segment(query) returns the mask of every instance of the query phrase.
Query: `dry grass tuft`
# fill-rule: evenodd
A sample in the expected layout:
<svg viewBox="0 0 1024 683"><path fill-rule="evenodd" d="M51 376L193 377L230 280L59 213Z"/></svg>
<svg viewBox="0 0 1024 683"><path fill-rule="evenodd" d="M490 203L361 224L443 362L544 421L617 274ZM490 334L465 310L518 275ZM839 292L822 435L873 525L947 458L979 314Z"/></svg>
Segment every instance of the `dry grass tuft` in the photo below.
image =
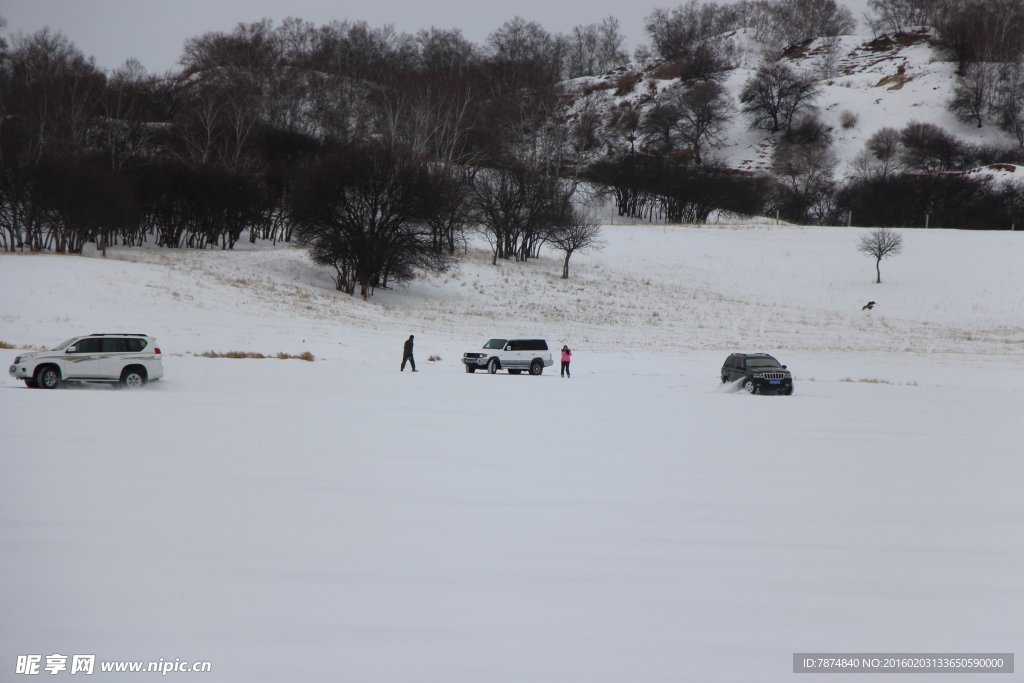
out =
<svg viewBox="0 0 1024 683"><path fill-rule="evenodd" d="M315 361L315 356L308 350L296 355L289 354L282 352L277 353L276 356L269 356L257 352L231 351L224 353L212 351L207 351L198 355L207 358L231 358L262 359L270 358L285 359L296 359L311 362Z"/></svg>
<svg viewBox="0 0 1024 683"><path fill-rule="evenodd" d="M430 355L427 360L430 361L441 361L442 359L440 356L436 355Z"/></svg>
<svg viewBox="0 0 1024 683"><path fill-rule="evenodd" d="M311 362L315 361L315 357L310 351L305 351L297 355L288 354L280 351L275 357L279 359L296 359Z"/></svg>
<svg viewBox="0 0 1024 683"><path fill-rule="evenodd" d="M18 345L13 345L6 342L0 341L0 349L16 349L26 351L45 351L50 349L43 346L22 344Z"/></svg>
<svg viewBox="0 0 1024 683"><path fill-rule="evenodd" d="M202 357L209 358L245 358L262 359L267 357L260 353L253 352L231 351L224 353L212 351L207 351L200 354Z"/></svg>

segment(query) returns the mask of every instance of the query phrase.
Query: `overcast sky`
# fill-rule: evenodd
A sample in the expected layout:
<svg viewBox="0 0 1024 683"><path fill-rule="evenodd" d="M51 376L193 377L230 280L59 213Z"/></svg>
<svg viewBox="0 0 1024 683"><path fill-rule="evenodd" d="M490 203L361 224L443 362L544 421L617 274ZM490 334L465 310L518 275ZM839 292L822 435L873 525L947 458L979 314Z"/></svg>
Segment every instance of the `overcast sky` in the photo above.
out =
<svg viewBox="0 0 1024 683"><path fill-rule="evenodd" d="M611 14L618 18L630 51L645 40L642 21L655 7L672 7L679 3L651 0L411 0L0 0L0 16L7 20L7 34L31 33L46 26L65 33L87 56L94 56L99 67L110 70L134 56L152 73L176 67L184 39L210 31L229 31L239 22L253 22L268 17L278 22L291 15L320 25L336 19L364 20L374 26L391 23L400 31L412 33L424 27L460 28L468 39L479 44L502 23L516 15L541 23L550 32L566 32L576 25L594 23ZM860 19L866 0L847 0L847 4Z"/></svg>

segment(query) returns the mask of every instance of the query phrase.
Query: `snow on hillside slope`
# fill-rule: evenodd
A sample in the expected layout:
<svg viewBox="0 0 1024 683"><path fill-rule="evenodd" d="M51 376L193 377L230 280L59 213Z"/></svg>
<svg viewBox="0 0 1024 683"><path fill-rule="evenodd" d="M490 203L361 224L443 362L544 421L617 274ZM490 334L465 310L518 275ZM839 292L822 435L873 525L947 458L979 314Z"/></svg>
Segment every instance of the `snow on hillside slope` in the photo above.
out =
<svg viewBox="0 0 1024 683"><path fill-rule="evenodd" d="M840 36L836 42L837 57L832 76L823 77L819 67L826 40L819 39L783 58L782 62L802 72L818 75L823 93L817 101L818 115L834 132L834 149L840 160L837 175L844 176L850 172L849 165L862 150L869 137L882 127L901 128L912 121L935 123L967 142L1015 146L1011 137L993 125L982 127L960 123L946 108L956 84L955 63L942 60L926 34L910 34L896 41L884 36L877 39L870 35ZM748 129L746 120L739 111L739 96L745 83L755 74L764 46L751 39L749 30L741 30L726 37L735 51L734 61L739 67L728 72L725 84L736 110L723 136L725 146L713 152L731 167L750 170L764 170L770 166L771 153L779 136ZM608 111L624 102L642 109L650 105L652 92L674 87L679 79L653 80L649 72L626 94L619 96L612 86L623 73L638 73L644 70L640 65L632 64L604 77L576 79L572 87L578 93L594 91L589 97L599 101ZM845 110L855 114L859 121L851 128L843 128L839 120ZM572 110L577 112L582 102L578 99Z"/></svg>
<svg viewBox="0 0 1024 683"><path fill-rule="evenodd" d="M1022 415L1024 411L1023 234L906 230L906 253L882 264L883 285L872 284L873 264L854 250L859 229L807 229L784 226L609 226L605 251L572 259L572 279L562 282L557 258L493 267L482 249L473 249L458 271L361 300L332 291L329 277L292 247L215 251L113 249L110 256L1 255L0 260L0 341L49 345L81 332L128 331L157 335L165 354L165 378L137 392L101 387L33 390L0 376L0 662L10 667L19 654L95 654L98 661L211 661L205 680L218 682L476 681L790 681L793 652L1013 652L1024 636ZM500 332L525 332L575 349L572 378L466 374L457 356ZM772 351L796 373L793 397L747 396L719 383L718 370L730 350ZM318 361L209 359L189 355L206 350L314 351ZM402 340L414 332L419 373L398 373ZM95 672L95 680L143 681L153 676ZM960 674L958 682L988 681L988 676ZM0 350L4 366L18 351Z"/></svg>

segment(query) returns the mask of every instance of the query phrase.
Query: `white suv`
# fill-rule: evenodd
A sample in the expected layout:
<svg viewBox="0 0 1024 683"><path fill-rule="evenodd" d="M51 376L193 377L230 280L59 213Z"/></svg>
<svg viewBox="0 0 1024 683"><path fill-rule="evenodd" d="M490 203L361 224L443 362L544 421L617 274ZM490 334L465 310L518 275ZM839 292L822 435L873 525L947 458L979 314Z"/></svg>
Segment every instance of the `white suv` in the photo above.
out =
<svg viewBox="0 0 1024 683"><path fill-rule="evenodd" d="M10 375L25 382L28 387L56 388L64 381L89 382L119 382L128 387L135 388L163 376L161 353L155 340L143 334L93 334L69 339L50 351L25 353L15 358L14 363L9 369Z"/></svg>
<svg viewBox="0 0 1024 683"><path fill-rule="evenodd" d="M472 373L479 369L486 369L491 375L502 369L506 369L511 374L519 374L525 370L532 375L541 375L544 367L549 367L554 363L546 341L542 339L514 339L496 338L488 341L483 347L481 351L464 353L462 359L467 373Z"/></svg>

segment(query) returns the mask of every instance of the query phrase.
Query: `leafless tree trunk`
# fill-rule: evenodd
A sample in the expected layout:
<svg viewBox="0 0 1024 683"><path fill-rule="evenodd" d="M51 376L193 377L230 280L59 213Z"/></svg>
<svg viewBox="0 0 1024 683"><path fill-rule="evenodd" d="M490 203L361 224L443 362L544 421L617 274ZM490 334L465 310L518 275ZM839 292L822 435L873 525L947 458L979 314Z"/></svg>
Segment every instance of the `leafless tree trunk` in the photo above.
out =
<svg viewBox="0 0 1024 683"><path fill-rule="evenodd" d="M591 214L576 206L572 206L564 223L552 232L548 239L553 246L564 254L562 279L568 279L570 257L577 252L585 252L603 248L604 244L600 237L600 225Z"/></svg>
<svg viewBox="0 0 1024 683"><path fill-rule="evenodd" d="M858 244L858 251L876 259L876 283L881 283L880 270L880 263L882 259L898 255L902 252L903 245L902 234L887 228L875 229L867 235L862 236Z"/></svg>

